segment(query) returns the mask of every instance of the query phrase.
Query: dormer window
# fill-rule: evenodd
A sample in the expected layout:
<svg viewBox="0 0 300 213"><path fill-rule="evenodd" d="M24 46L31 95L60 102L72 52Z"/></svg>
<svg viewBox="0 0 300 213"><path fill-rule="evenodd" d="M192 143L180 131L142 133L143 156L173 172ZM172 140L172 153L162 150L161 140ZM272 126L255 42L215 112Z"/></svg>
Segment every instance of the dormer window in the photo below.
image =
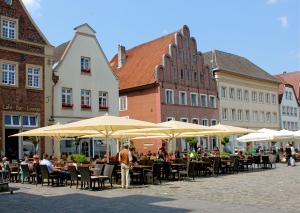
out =
<svg viewBox="0 0 300 213"><path fill-rule="evenodd" d="M84 73L90 73L91 71L91 59L88 57L81 57L81 72Z"/></svg>
<svg viewBox="0 0 300 213"><path fill-rule="evenodd" d="M6 39L10 39L15 40L17 36L17 22L13 20L7 19L6 20L5 18L1 20L1 34L2 38Z"/></svg>
<svg viewBox="0 0 300 213"><path fill-rule="evenodd" d="M5 0L5 3L9 5L12 5L12 0Z"/></svg>

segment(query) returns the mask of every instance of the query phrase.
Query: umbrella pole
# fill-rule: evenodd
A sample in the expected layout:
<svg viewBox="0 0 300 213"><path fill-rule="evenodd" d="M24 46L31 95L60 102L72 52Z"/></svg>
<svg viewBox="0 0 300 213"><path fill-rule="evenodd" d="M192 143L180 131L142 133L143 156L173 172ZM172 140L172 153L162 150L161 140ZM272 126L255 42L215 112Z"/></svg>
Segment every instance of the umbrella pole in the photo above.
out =
<svg viewBox="0 0 300 213"><path fill-rule="evenodd" d="M106 151L107 159L107 163L109 163L109 145L108 141L108 137L107 133L105 137L106 147Z"/></svg>

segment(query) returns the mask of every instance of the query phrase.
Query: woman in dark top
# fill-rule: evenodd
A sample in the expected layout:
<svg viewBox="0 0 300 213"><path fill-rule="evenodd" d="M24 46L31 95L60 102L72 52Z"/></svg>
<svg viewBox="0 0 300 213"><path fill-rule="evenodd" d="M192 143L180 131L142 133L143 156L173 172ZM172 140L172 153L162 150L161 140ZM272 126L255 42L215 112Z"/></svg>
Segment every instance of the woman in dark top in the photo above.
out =
<svg viewBox="0 0 300 213"><path fill-rule="evenodd" d="M286 147L285 151L286 155L286 159L288 167L289 166L291 166L290 159L292 155L291 149L289 144L287 144Z"/></svg>

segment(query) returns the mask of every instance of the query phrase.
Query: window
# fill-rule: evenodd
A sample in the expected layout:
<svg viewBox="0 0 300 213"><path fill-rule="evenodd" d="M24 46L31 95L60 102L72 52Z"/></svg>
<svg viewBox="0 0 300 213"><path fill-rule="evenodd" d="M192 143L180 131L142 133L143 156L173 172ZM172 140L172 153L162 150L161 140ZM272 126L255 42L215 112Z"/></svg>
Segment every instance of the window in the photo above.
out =
<svg viewBox="0 0 300 213"><path fill-rule="evenodd" d="M228 109L226 108L222 108L222 119L224 120L228 120Z"/></svg>
<svg viewBox="0 0 300 213"><path fill-rule="evenodd" d="M165 92L165 103L168 104L174 104L174 95L173 90L166 89Z"/></svg>
<svg viewBox="0 0 300 213"><path fill-rule="evenodd" d="M253 111L253 121L258 121L258 111Z"/></svg>
<svg viewBox="0 0 300 213"><path fill-rule="evenodd" d="M264 101L264 95L261 91L259 94L259 103L263 103Z"/></svg>
<svg viewBox="0 0 300 213"><path fill-rule="evenodd" d="M265 121L265 112L261 111L260 114L260 121L263 122Z"/></svg>
<svg viewBox="0 0 300 213"><path fill-rule="evenodd" d="M108 92L104 91L99 91L99 109L108 109Z"/></svg>
<svg viewBox="0 0 300 213"><path fill-rule="evenodd" d="M267 93L265 95L265 100L267 104L270 104L270 95L271 94Z"/></svg>
<svg viewBox="0 0 300 213"><path fill-rule="evenodd" d="M2 21L2 38L9 39L16 39L16 34L17 36L16 29L16 25L17 25L16 21L4 19Z"/></svg>
<svg viewBox="0 0 300 213"><path fill-rule="evenodd" d="M282 106L282 114L285 115L286 115L286 110L285 106Z"/></svg>
<svg viewBox="0 0 300 213"><path fill-rule="evenodd" d="M242 98L242 90L241 89L237 89L237 100L240 100L241 102Z"/></svg>
<svg viewBox="0 0 300 213"><path fill-rule="evenodd" d="M257 102L257 92L253 91L252 92L252 102Z"/></svg>
<svg viewBox="0 0 300 213"><path fill-rule="evenodd" d="M221 87L221 98L226 99L227 97L227 88L225 87Z"/></svg>
<svg viewBox="0 0 300 213"><path fill-rule="evenodd" d="M91 91L89 90L81 89L81 108L90 109L91 109Z"/></svg>
<svg viewBox="0 0 300 213"><path fill-rule="evenodd" d="M229 91L229 98L231 99L235 99L235 89L234 88L230 88Z"/></svg>
<svg viewBox="0 0 300 213"><path fill-rule="evenodd" d="M288 91L285 91L285 99L289 100L288 99Z"/></svg>
<svg viewBox="0 0 300 213"><path fill-rule="evenodd" d="M12 5L12 0L5 0L5 3L9 5Z"/></svg>
<svg viewBox="0 0 300 213"><path fill-rule="evenodd" d="M286 129L287 128L286 121L283 121L283 128Z"/></svg>
<svg viewBox="0 0 300 213"><path fill-rule="evenodd" d="M237 117L238 121L242 121L243 119L243 110L239 109L237 112Z"/></svg>
<svg viewBox="0 0 300 213"><path fill-rule="evenodd" d="M182 91L179 91L179 104L182 105L187 105L187 93Z"/></svg>
<svg viewBox="0 0 300 213"><path fill-rule="evenodd" d="M27 72L27 86L31 88L41 88L41 85L40 80L41 80L40 76L41 72L40 73L40 68L36 67L28 67Z"/></svg>
<svg viewBox="0 0 300 213"><path fill-rule="evenodd" d="M249 100L249 91L248 90L244 90L244 100L248 102Z"/></svg>
<svg viewBox="0 0 300 213"><path fill-rule="evenodd" d="M62 90L62 106L65 107L73 107L72 98L72 88L67 88L63 87Z"/></svg>
<svg viewBox="0 0 300 213"><path fill-rule="evenodd" d="M291 130L294 130L294 122L291 122Z"/></svg>
<svg viewBox="0 0 300 213"><path fill-rule="evenodd" d="M200 95L200 102L201 100L200 104L201 102L201 107L207 107L207 95L203 94Z"/></svg>
<svg viewBox="0 0 300 213"><path fill-rule="evenodd" d="M192 93L190 94L191 100L191 106L198 106L198 94L196 93Z"/></svg>
<svg viewBox="0 0 300 213"><path fill-rule="evenodd" d="M188 119L186 118L181 118L180 121L184 122L188 122Z"/></svg>
<svg viewBox="0 0 300 213"><path fill-rule="evenodd" d="M266 122L270 123L271 121L271 112L267 112L266 115Z"/></svg>
<svg viewBox="0 0 300 213"><path fill-rule="evenodd" d="M231 109L231 120L234 120L232 121L236 120L236 110L235 109Z"/></svg>
<svg viewBox="0 0 300 213"><path fill-rule="evenodd" d="M167 117L166 121L170 121L174 120L175 122L175 118L173 117Z"/></svg>
<svg viewBox="0 0 300 213"><path fill-rule="evenodd" d="M276 104L276 95L274 94L272 94L272 104Z"/></svg>
<svg viewBox="0 0 300 213"><path fill-rule="evenodd" d="M214 96L209 96L209 106L212 108L216 108L216 97Z"/></svg>
<svg viewBox="0 0 300 213"><path fill-rule="evenodd" d="M208 126L208 119L202 119L202 125L204 126Z"/></svg>
<svg viewBox="0 0 300 213"><path fill-rule="evenodd" d="M180 76L183 81L184 78L184 72L181 68L180 72Z"/></svg>
<svg viewBox="0 0 300 213"><path fill-rule="evenodd" d="M294 108L294 116L297 117L298 115L297 116L298 112L297 114L297 108Z"/></svg>
<svg viewBox="0 0 300 213"><path fill-rule="evenodd" d="M194 71L193 74L194 72L194 81L197 81L198 80L198 76L197 72Z"/></svg>
<svg viewBox="0 0 300 213"><path fill-rule="evenodd" d="M17 127L21 126L20 117L21 116L13 115L5 115L4 121L5 125L6 126L13 127Z"/></svg>
<svg viewBox="0 0 300 213"><path fill-rule="evenodd" d="M287 129L290 129L290 122L288 120L287 125Z"/></svg>
<svg viewBox="0 0 300 213"><path fill-rule="evenodd" d="M120 96L119 99L119 109L120 111L124 111L127 110L128 107L127 96Z"/></svg>
<svg viewBox="0 0 300 213"><path fill-rule="evenodd" d="M211 121L211 126L217 125L217 120L213 119Z"/></svg>
<svg viewBox="0 0 300 213"><path fill-rule="evenodd" d="M245 112L245 121L250 121L250 112L251 111L247 110Z"/></svg>
<svg viewBox="0 0 300 213"><path fill-rule="evenodd" d="M37 127L38 125L37 121L37 117L35 116L23 116L22 119L22 125L25 127Z"/></svg>
<svg viewBox="0 0 300 213"><path fill-rule="evenodd" d="M192 118L192 123L195 124L199 124L199 119L197 118Z"/></svg>
<svg viewBox="0 0 300 213"><path fill-rule="evenodd" d="M295 130L298 130L298 122L295 122Z"/></svg>
<svg viewBox="0 0 300 213"><path fill-rule="evenodd" d="M16 85L16 65L12 64L8 64L4 63L2 65L2 84L7 85Z"/></svg>
<svg viewBox="0 0 300 213"><path fill-rule="evenodd" d="M289 92L289 100L292 100L292 92Z"/></svg>
<svg viewBox="0 0 300 213"><path fill-rule="evenodd" d="M272 116L273 114L272 118L272 122L275 123L277 122L277 114L278 113L274 112L273 112Z"/></svg>
<svg viewBox="0 0 300 213"><path fill-rule="evenodd" d="M88 57L81 57L81 72L88 73L92 72L91 71L91 59Z"/></svg>
<svg viewBox="0 0 300 213"><path fill-rule="evenodd" d="M290 110L289 106L286 106L286 115L289 116L290 114Z"/></svg>

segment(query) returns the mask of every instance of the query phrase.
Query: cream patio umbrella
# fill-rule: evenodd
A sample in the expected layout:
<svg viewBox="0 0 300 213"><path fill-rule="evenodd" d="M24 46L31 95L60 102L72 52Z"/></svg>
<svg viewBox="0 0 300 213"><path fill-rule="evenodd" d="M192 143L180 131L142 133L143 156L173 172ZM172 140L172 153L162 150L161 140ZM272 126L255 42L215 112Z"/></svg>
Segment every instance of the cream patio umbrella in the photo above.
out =
<svg viewBox="0 0 300 213"><path fill-rule="evenodd" d="M168 138L169 140L173 142L173 147L174 145L174 141L175 139L180 137L185 133L197 132L210 131L211 129L207 126L200 125L196 124L172 120L172 121L163 122L158 124L166 128L162 128L154 129L152 128L140 130L134 130L129 132L133 132L142 133L140 132L147 133L157 133L167 136L163 138ZM150 135L147 139L151 137Z"/></svg>
<svg viewBox="0 0 300 213"><path fill-rule="evenodd" d="M294 132L288 130L282 129L282 130L274 132L273 135L275 141L280 140L285 140L294 139Z"/></svg>
<svg viewBox="0 0 300 213"><path fill-rule="evenodd" d="M274 133L275 133L278 131L269 129L263 128L259 130L256 131L258 132L251 133L238 138L236 139L240 142L251 142L258 141L256 142L267 141L274 140Z"/></svg>
<svg viewBox="0 0 300 213"><path fill-rule="evenodd" d="M92 134L96 134L98 132L91 130L82 130L84 131L78 130L57 130L57 128L59 128L63 126L63 125L59 124L56 124L31 130L23 132L9 136L10 137L24 137L28 136L29 137L33 136L38 137L52 137L58 140L58 157L60 160L60 139L63 137L76 137L84 135Z"/></svg>
<svg viewBox="0 0 300 213"><path fill-rule="evenodd" d="M298 140L300 139L300 130L299 130L295 132L294 133L294 138Z"/></svg>
<svg viewBox="0 0 300 213"><path fill-rule="evenodd" d="M108 138L115 132L119 130L139 129L148 128L163 128L163 126L149 122L142 121L123 117L119 117L113 116L106 115L98 117L83 120L63 125L63 126L58 129L63 130L92 130L96 131L100 134L101 134L105 137L106 145L107 159L109 162L109 147Z"/></svg>

